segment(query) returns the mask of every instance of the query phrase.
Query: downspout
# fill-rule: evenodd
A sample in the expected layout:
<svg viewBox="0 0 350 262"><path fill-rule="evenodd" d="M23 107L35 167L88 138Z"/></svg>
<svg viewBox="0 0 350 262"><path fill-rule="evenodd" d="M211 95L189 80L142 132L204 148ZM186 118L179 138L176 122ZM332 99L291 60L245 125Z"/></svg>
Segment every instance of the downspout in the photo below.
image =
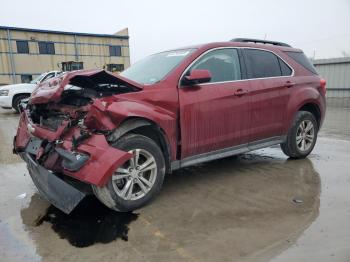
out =
<svg viewBox="0 0 350 262"><path fill-rule="evenodd" d="M77 36L75 34L74 36L74 40L75 54L75 58L76 62L79 62L79 53L77 40Z"/></svg>
<svg viewBox="0 0 350 262"><path fill-rule="evenodd" d="M16 74L16 70L15 66L13 53L12 48L12 46L11 33L9 29L7 29L7 33L8 47L9 52L10 60L12 75L13 83L15 84L17 83Z"/></svg>

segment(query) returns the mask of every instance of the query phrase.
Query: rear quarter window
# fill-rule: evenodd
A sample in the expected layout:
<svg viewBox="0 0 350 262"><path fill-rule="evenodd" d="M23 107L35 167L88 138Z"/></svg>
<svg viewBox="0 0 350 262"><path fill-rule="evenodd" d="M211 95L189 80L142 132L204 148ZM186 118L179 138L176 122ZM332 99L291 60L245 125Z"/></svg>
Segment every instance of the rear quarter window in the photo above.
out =
<svg viewBox="0 0 350 262"><path fill-rule="evenodd" d="M282 76L290 76L292 74L292 70L285 62L280 59L279 60L279 61L281 69Z"/></svg>
<svg viewBox="0 0 350 262"><path fill-rule="evenodd" d="M303 52L298 52L286 51L285 53L299 64L303 66L304 68L313 73L317 75L318 74L315 68L308 58L307 58Z"/></svg>

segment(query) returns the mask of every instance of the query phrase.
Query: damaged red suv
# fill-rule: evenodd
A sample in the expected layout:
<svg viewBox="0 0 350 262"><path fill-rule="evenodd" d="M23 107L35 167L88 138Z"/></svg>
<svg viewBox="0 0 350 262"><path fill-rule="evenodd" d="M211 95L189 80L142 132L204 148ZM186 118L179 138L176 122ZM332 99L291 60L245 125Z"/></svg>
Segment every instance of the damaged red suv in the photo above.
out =
<svg viewBox="0 0 350 262"><path fill-rule="evenodd" d="M313 150L325 113L325 82L317 73L302 51L280 42L239 38L229 42L208 44L164 52L149 56L118 75L113 75L102 70L69 72L42 83L32 94L29 100L22 101L20 121L14 143L14 152L20 155L27 164L29 172L40 193L55 206L67 213L71 212L86 194L94 194L105 205L117 211L130 211L145 205L160 191L165 174L180 168L261 148L279 144L285 154L292 158L304 158Z"/></svg>

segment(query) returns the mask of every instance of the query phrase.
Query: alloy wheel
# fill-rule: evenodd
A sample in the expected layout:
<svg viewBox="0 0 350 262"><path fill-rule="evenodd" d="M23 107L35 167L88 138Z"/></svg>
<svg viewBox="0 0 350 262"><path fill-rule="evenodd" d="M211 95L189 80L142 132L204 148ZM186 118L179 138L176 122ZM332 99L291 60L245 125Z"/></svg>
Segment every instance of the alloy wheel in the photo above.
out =
<svg viewBox="0 0 350 262"><path fill-rule="evenodd" d="M152 188L155 182L157 174L157 165L155 159L152 154L147 151L143 149L136 149L128 151L134 156L122 166L115 171L112 177L112 183L114 190L118 196L125 200L136 200L141 198L145 196Z"/></svg>
<svg viewBox="0 0 350 262"><path fill-rule="evenodd" d="M297 146L299 150L304 152L305 151L309 150L313 143L315 138L315 128L313 122L309 120L303 120L300 124L297 130L296 139Z"/></svg>

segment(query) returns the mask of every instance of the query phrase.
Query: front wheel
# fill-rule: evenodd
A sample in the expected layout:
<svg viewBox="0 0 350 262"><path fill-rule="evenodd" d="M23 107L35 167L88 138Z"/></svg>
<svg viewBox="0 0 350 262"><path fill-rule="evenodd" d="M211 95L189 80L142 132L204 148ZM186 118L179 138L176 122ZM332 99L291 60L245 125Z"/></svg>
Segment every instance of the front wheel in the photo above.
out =
<svg viewBox="0 0 350 262"><path fill-rule="evenodd" d="M163 183L165 172L165 161L161 150L157 144L151 139L141 135L131 134L123 137L114 143L112 146L131 153L135 156L125 162L121 167L117 168L107 184L103 187L92 186L94 193L99 200L107 206L115 210L124 212L133 210L141 207L148 203L160 190Z"/></svg>
<svg viewBox="0 0 350 262"><path fill-rule="evenodd" d="M292 158L304 158L311 153L315 145L317 139L318 129L318 125L316 120L313 114L309 112L305 111L299 111L296 116L293 124L291 128L288 133L287 137L286 142L281 144L281 148L284 153L288 156Z"/></svg>

